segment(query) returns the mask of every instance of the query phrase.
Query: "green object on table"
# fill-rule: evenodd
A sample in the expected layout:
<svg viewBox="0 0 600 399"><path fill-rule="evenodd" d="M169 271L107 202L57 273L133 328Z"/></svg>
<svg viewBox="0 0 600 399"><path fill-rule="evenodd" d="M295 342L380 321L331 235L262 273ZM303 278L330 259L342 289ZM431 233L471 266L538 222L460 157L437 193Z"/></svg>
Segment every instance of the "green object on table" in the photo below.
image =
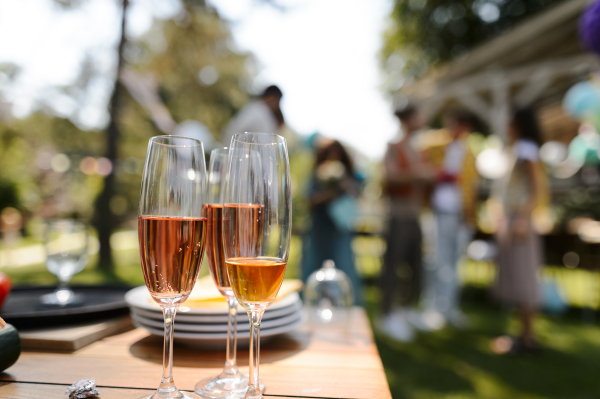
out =
<svg viewBox="0 0 600 399"><path fill-rule="evenodd" d="M0 372L4 371L14 364L19 358L21 351L20 338L17 330L11 324L7 324L4 328L0 330Z"/></svg>

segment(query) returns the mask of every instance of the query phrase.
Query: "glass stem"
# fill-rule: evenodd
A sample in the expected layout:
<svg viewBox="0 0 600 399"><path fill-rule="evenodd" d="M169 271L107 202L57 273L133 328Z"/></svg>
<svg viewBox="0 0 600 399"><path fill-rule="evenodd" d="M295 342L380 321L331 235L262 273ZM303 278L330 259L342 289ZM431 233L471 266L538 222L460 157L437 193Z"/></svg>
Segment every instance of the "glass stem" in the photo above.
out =
<svg viewBox="0 0 600 399"><path fill-rule="evenodd" d="M248 389L245 398L262 398L259 382L259 363L260 341L260 325L264 310L252 309L254 310L248 311L251 326L250 349L249 381Z"/></svg>
<svg viewBox="0 0 600 399"><path fill-rule="evenodd" d="M175 315L179 306L167 305L162 307L164 318L164 341L163 364L163 375L158 390L159 395L170 395L178 391L174 382L172 373L173 359L173 331Z"/></svg>
<svg viewBox="0 0 600 399"><path fill-rule="evenodd" d="M60 304L67 304L73 302L75 298L75 294L74 293L69 286L69 283L71 279L70 275L67 279L59 278L59 284L55 290L53 294L57 297Z"/></svg>
<svg viewBox="0 0 600 399"><path fill-rule="evenodd" d="M236 359L237 333L237 309L238 303L235 297L227 297L229 306L228 323L228 334L226 352L226 361L223 374L230 375L234 375L238 373L238 369Z"/></svg>
<svg viewBox="0 0 600 399"><path fill-rule="evenodd" d="M70 290L69 285L70 280L72 279L72 275L70 275L66 277L62 276L59 276L59 284L56 290L56 291L63 290Z"/></svg>
<svg viewBox="0 0 600 399"><path fill-rule="evenodd" d="M59 284L55 290L55 292L58 292L64 290L70 290L68 286L68 283L60 279Z"/></svg>

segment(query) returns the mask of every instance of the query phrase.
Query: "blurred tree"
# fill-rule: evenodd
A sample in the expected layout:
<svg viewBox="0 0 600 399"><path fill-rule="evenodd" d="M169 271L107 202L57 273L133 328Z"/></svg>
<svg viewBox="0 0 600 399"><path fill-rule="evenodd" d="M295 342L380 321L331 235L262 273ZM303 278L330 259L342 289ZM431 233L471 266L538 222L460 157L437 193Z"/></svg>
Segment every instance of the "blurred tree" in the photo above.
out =
<svg viewBox="0 0 600 399"><path fill-rule="evenodd" d="M229 29L216 11L199 0L187 0L182 3L183 7L180 14L172 20L165 21L155 20L148 32L139 40L128 40L122 36L119 48L119 68L122 73L126 64L141 75L154 81L154 88L175 124L188 120L196 120L206 125L216 138L230 117L247 102L251 79L245 68L249 55L236 53L231 48L232 39ZM119 80L116 84L110 104L111 121L107 130L108 151L106 157L115 164L114 173L106 177L104 189L96 201L96 222L100 243L100 267L107 272L111 272L112 258L110 250L110 234L124 217L136 210L139 196L139 174L120 173L120 167L128 160L144 160L147 141L151 136L165 134L165 127L157 125L145 109L128 94ZM123 142L118 145L114 144L122 137ZM141 172L140 161L136 169Z"/></svg>
<svg viewBox="0 0 600 399"><path fill-rule="evenodd" d="M515 24L549 6L565 0L395 0L390 17L390 24L384 35L384 45L381 52L382 65L386 75L385 86L394 92L404 85L424 74L430 66L448 61L481 43L508 29Z"/></svg>
<svg viewBox="0 0 600 399"><path fill-rule="evenodd" d="M84 174L79 167L80 161L85 157L99 157L103 136L95 132L83 132L68 119L55 117L47 112L37 112L24 119L16 119L10 125L0 124L0 197L5 199L0 201L0 208L8 205L17 207L28 215L47 217L69 216L75 214L88 219L92 212L91 204L101 188L102 178L95 174ZM8 198L10 203L3 203Z"/></svg>
<svg viewBox="0 0 600 399"><path fill-rule="evenodd" d="M244 67L253 60L248 54L238 53L231 49L233 41L228 27L215 10L197 1L189 1L185 3L185 13L177 19L163 22L157 22L140 43L132 43L128 54L135 54L140 61L130 60L136 69L143 73L150 73L157 78L159 95L177 124L190 119L199 121L206 125L217 140L221 130L234 113L248 101L248 91L253 80ZM151 50L157 47L157 42L164 42L164 47L161 51Z"/></svg>
<svg viewBox="0 0 600 399"><path fill-rule="evenodd" d="M17 207L20 203L18 190L17 185L13 182L2 179L0 182L0 211L6 207Z"/></svg>
<svg viewBox="0 0 600 399"><path fill-rule="evenodd" d="M176 124L189 120L198 121L206 125L216 140L229 118L248 101L248 88L253 80L244 66L252 60L248 54L242 54L231 50L232 38L228 27L215 10L204 6L202 2L185 2L186 7L178 17L167 21L156 20L147 33L137 41L129 40L124 51L125 63L143 78L148 78L170 116ZM127 212L119 217L122 222L136 212L139 198L141 167L145 157L148 139L153 136L164 134L147 111L127 93L120 115L120 125L123 133L119 156L116 167L116 194L127 207Z"/></svg>
<svg viewBox="0 0 600 399"><path fill-rule="evenodd" d="M110 161L113 166L112 171L105 176L103 189L96 200L95 207L95 212L93 222L96 228L100 245L99 260L99 268L103 271L110 274L114 274L112 253L110 245L110 237L117 224L116 218L110 207L111 202L115 194L115 167L118 155L119 140L121 135L119 124L119 114L123 99L125 89L119 80L119 76L124 65L124 51L127 40L126 30L127 12L129 0L121 0L121 31L117 49L117 64L113 88L109 104L109 121L105 136L106 142L105 157Z"/></svg>
<svg viewBox="0 0 600 399"><path fill-rule="evenodd" d="M216 138L229 118L247 102L253 77L245 70L251 57L235 50L229 28L216 11L199 0L185 0L180 13L171 20L156 19L143 37L132 37L121 34L116 51L118 68L111 71L109 76L94 66L94 57L85 57L81 66L79 79L69 86L56 88L52 93L70 97L78 107L85 104L88 86L106 79L112 82L112 93L108 105L110 120L105 132L93 130L57 116L49 94L47 103L37 103L38 111L24 119L0 120L0 191L6 194L8 204L18 199L20 208L30 214L51 217L68 215L74 212L87 219L94 219L101 244L101 266L105 272L112 272L110 237L111 231L136 217L142 168L148 140L152 136L164 134L147 111L117 79L126 67L155 82L154 88L165 108L176 124L189 119L205 123ZM82 160L86 157L97 159L103 156L112 161L112 173L104 178L93 167L84 174ZM51 0L66 12L76 9L86 0ZM2 64L0 72L9 77L18 74L18 65ZM57 156L69 163L65 170L56 170L50 165ZM121 7L127 7L128 0L116 0ZM78 111L68 116L78 123ZM126 21L123 17L120 24L125 27Z"/></svg>

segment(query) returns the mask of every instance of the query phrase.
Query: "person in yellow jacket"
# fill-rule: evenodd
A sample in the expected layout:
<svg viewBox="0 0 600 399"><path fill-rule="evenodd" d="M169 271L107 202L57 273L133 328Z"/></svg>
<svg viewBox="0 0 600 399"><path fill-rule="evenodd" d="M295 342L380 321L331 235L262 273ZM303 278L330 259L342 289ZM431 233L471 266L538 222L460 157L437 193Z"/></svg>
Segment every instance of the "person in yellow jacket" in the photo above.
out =
<svg viewBox="0 0 600 399"><path fill-rule="evenodd" d="M430 159L437 171L436 183L431 194L431 207L435 215L437 233L434 263L426 280L425 303L425 318L432 317L441 318L457 328L466 328L467 321L459 307L459 284L457 278L457 264L472 236L475 225L475 205L479 180L475 165L475 156L466 141L474 129L474 117L469 113L462 111L452 111L444 116L445 129L436 133L438 136L427 150Z"/></svg>

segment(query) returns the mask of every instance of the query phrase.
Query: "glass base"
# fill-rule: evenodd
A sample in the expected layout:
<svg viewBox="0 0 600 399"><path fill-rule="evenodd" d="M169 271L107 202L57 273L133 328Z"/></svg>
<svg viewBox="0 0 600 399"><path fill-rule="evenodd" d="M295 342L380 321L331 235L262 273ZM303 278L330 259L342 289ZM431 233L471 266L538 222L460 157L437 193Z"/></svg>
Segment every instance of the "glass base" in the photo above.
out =
<svg viewBox="0 0 600 399"><path fill-rule="evenodd" d="M198 382L195 387L195 392L204 398L211 399L217 399L221 398L230 399L234 399L243 398L247 389L248 383L248 378L240 373L238 372L237 374L229 375L223 373L216 377L210 377Z"/></svg>
<svg viewBox="0 0 600 399"><path fill-rule="evenodd" d="M167 393L161 393L157 391L152 394L148 396L147 395L139 398L140 399L203 399L196 395L197 394L183 392L178 390L173 391L175 392Z"/></svg>
<svg viewBox="0 0 600 399"><path fill-rule="evenodd" d="M248 377L238 372L237 374L230 376L223 374L216 377L210 377L198 382L195 387L195 392L205 399L237 399L244 398L248 387ZM263 383L260 384L261 394L266 389Z"/></svg>
<svg viewBox="0 0 600 399"><path fill-rule="evenodd" d="M260 384L260 394L255 395L251 395L248 393L247 392L243 398L244 399L263 399L264 388L264 384Z"/></svg>
<svg viewBox="0 0 600 399"><path fill-rule="evenodd" d="M79 294L75 294L71 289L67 288L61 288L51 293L41 296L40 300L43 305L50 306L62 306L75 304L79 304L83 302L83 296Z"/></svg>

